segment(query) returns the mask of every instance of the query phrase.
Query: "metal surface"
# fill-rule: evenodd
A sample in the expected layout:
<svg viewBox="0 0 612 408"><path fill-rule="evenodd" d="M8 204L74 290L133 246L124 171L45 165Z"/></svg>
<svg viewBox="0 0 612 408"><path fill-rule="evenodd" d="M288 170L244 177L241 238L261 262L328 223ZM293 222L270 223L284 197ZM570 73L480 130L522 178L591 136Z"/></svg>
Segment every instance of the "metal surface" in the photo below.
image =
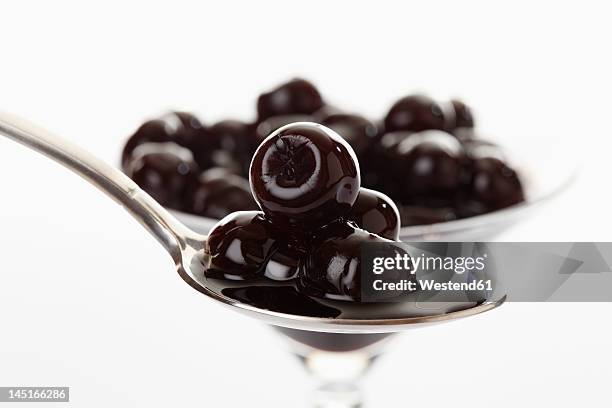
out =
<svg viewBox="0 0 612 408"><path fill-rule="evenodd" d="M475 315L492 309L503 303L504 299L488 302L472 308L455 312L422 317L414 317L387 319L351 319L317 318L280 313L253 307L222 295L206 286L204 272L208 259L204 250L207 237L193 231L184 225L120 171L71 143L12 115L0 113L0 134L26 146L58 162L79 175L104 192L120 204L160 242L175 262L177 271L183 280L198 291L236 311L243 313L269 324L291 328L316 331L344 333L378 333L400 331L418 325L430 324Z"/></svg>

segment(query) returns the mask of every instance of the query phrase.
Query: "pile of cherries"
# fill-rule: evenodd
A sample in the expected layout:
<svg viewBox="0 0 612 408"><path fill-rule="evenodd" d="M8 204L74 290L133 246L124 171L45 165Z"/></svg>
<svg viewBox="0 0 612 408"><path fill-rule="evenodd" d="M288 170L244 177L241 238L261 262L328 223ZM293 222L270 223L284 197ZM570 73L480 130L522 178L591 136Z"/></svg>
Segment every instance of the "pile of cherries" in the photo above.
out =
<svg viewBox="0 0 612 408"><path fill-rule="evenodd" d="M327 104L314 86L303 79L295 79L259 96L257 103L257 119L253 124L230 119L207 126L203 124L194 115L183 112L172 112L143 124L128 141L123 151L122 168L133 180L165 206L198 215L219 218L238 210L258 209L251 195L247 179L251 158L262 141L280 127L295 122L314 122L322 124L338 133L352 148L361 166L360 173L363 186L384 192L398 205L403 226L435 223L482 214L524 201L523 189L517 173L507 164L500 147L476 137L472 110L459 100L442 103L423 95L411 95L400 99L392 106L383 120L373 121L357 114L343 112Z"/></svg>
<svg viewBox="0 0 612 408"><path fill-rule="evenodd" d="M340 301L359 302L361 298L361 244L365 242L390 242L399 240L400 221L397 207L386 195L360 187L359 167L354 151L345 140L332 130L320 124L301 122L283 127L264 140L255 153L250 168L250 184L255 200L262 211L239 211L226 216L210 232L206 250L211 258L205 276L219 283L234 297L242 291L249 290L251 294L267 302L263 307L270 308L276 299L291 297L293 307L307 306L310 298ZM315 314L310 306L298 313ZM288 307L283 300L278 307ZM252 303L252 299L240 299Z"/></svg>

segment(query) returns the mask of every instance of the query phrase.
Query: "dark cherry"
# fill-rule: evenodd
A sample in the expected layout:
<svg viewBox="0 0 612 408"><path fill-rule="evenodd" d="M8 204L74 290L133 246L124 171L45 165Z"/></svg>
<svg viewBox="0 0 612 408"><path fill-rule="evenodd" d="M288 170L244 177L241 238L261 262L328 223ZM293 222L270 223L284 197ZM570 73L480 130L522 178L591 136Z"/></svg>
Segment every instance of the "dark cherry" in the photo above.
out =
<svg viewBox="0 0 612 408"><path fill-rule="evenodd" d="M524 201L524 194L521 182L516 172L508 166L505 162L494 157L484 157L473 160L471 167L472 171L471 194L474 199L484 204L491 210L495 210L507 207Z"/></svg>
<svg viewBox="0 0 612 408"><path fill-rule="evenodd" d="M157 119L144 122L127 141L123 149L121 161L122 168L126 170L133 151L138 146L147 143L163 143L170 142L172 138L171 135L173 133L171 128L167 127L165 123L162 120Z"/></svg>
<svg viewBox="0 0 612 408"><path fill-rule="evenodd" d="M179 140L184 141L186 145L192 140L191 137L199 137L200 130L204 129L204 126L197 116L191 113L182 111L176 111L172 112L169 112L162 116L161 119L167 122L174 122L178 121L183 128L183 130L179 136Z"/></svg>
<svg viewBox="0 0 612 408"><path fill-rule="evenodd" d="M252 154L256 147L252 134L252 126L241 121L235 120L224 120L216 123L208 128L205 137L200 139L200 143L196 151L196 156L202 168L217 167L223 167L231 170L239 174L248 175L248 166L251 160Z"/></svg>
<svg viewBox="0 0 612 408"><path fill-rule="evenodd" d="M334 115L344 113L342 110L332 105L324 105L324 106L312 114L314 121L318 123L322 123L325 119L332 115Z"/></svg>
<svg viewBox="0 0 612 408"><path fill-rule="evenodd" d="M263 121L258 124L255 130L255 139L257 146L267 137L272 133L282 127L288 124L299 122L313 122L314 120L312 116L308 115L303 115L296 114L292 115L287 115L277 116L271 117Z"/></svg>
<svg viewBox="0 0 612 408"><path fill-rule="evenodd" d="M299 243L286 237L283 231L280 231L266 219L262 212L255 211L241 211L230 214L219 222L210 233L206 251L211 255L211 264L206 273L208 277L227 280L242 280L265 279L275 281L285 281L293 279L297 275L299 260L305 256L305 248Z"/></svg>
<svg viewBox="0 0 612 408"><path fill-rule="evenodd" d="M160 117L143 123L129 139L124 147L122 155L122 166L124 169L128 162L134 149L138 146L145 143L157 143L174 142L184 147L191 148L200 137L203 130L203 126L197 117L187 112L170 112Z"/></svg>
<svg viewBox="0 0 612 408"><path fill-rule="evenodd" d="M377 183L371 188L385 191L385 193L391 196L395 196L398 193L397 180L402 178L405 170L396 165L398 161L398 157L397 148L401 142L410 137L415 132L403 131L395 131L383 134L379 139L375 147L378 151L378 156L376 162L378 176ZM399 173L395 173L396 169ZM392 188L395 184L396 188Z"/></svg>
<svg viewBox="0 0 612 408"><path fill-rule="evenodd" d="M382 193L364 188L360 188L358 197L346 218L354 222L361 228L377 235L392 240L399 241L400 223L400 218L398 209L394 202L388 197Z"/></svg>
<svg viewBox="0 0 612 408"><path fill-rule="evenodd" d="M212 168L200 174L194 181L191 187L189 209L191 213L202 216L220 219L233 212L247 210L254 210L258 209L250 191L248 180L240 176L233 174L227 170L222 168Z"/></svg>
<svg viewBox="0 0 612 408"><path fill-rule="evenodd" d="M443 131L431 130L412 134L401 141L392 152L395 179L400 187L399 195L404 202L415 196L430 195L447 195L452 193L460 187L462 179L465 160L465 154L461 145L455 137Z"/></svg>
<svg viewBox="0 0 612 408"><path fill-rule="evenodd" d="M248 280L260 277L267 257L274 241L270 236L267 223L262 212L256 211L234 212L219 221L209 234L206 251L210 256L211 261L206 273L207 277L230 280Z"/></svg>
<svg viewBox="0 0 612 408"><path fill-rule="evenodd" d="M296 278L301 260L305 258L307 250L304 242L299 242L287 236L286 231L274 231L275 227L272 227L272 234L276 239L270 252L269 257L263 272L264 276L275 281L289 281Z"/></svg>
<svg viewBox="0 0 612 408"><path fill-rule="evenodd" d="M509 206L524 201L524 194L520 179L516 173L507 163L507 158L504 152L498 145L485 140L473 138L463 141L463 145L469 160L467 165L469 176L466 189L464 188L457 203L458 214L462 217L469 217Z"/></svg>
<svg viewBox="0 0 612 408"><path fill-rule="evenodd" d="M374 189L383 189L381 180L382 171L374 167L375 163L378 162L378 158L373 154L369 154L366 158L370 163L365 167L362 160L361 168L361 172L362 186L367 188Z"/></svg>
<svg viewBox="0 0 612 408"><path fill-rule="evenodd" d="M309 252L304 262L300 267L298 278L298 288L303 293L316 298L323 298L335 300L354 301L361 301L361 258L362 244L369 242L392 242L361 229L353 227L350 223L335 222L318 231L314 246Z"/></svg>
<svg viewBox="0 0 612 408"><path fill-rule="evenodd" d="M396 162L396 157L394 150L400 142L412 134L412 132L402 131L387 133L377 136L373 144L362 157L359 158L362 175L362 186L375 190L379 190L392 197L398 197L399 188L398 177L393 177L392 163Z"/></svg>
<svg viewBox="0 0 612 408"><path fill-rule="evenodd" d="M386 115L384 124L386 132L390 132L400 130L415 132L431 129L447 129L454 116L444 105L440 104L428 96L422 95L410 95L399 100L394 104Z"/></svg>
<svg viewBox="0 0 612 408"><path fill-rule="evenodd" d="M271 221L283 229L292 228L295 232L316 229L346 214L356 200L360 184L359 170L355 155L350 146L337 134L324 126L312 123L296 123L282 128L268 137L259 147L254 155L250 170L250 183L255 199Z"/></svg>
<svg viewBox="0 0 612 408"><path fill-rule="evenodd" d="M461 101L456 99L451 100L451 104L454 110L455 115L454 128L474 128L474 117L471 108Z"/></svg>
<svg viewBox="0 0 612 408"><path fill-rule="evenodd" d="M193 158L191 151L172 142L164 143L148 143L140 145L134 149L124 171L128 176L162 205L177 209L183 209L189 186L198 171L198 167Z"/></svg>
<svg viewBox="0 0 612 408"><path fill-rule="evenodd" d="M320 94L314 85L304 79L296 78L275 88L269 92L260 95L257 102L257 109L259 122L273 116L296 114L304 114L309 115L321 108L324 104Z"/></svg>
<svg viewBox="0 0 612 408"><path fill-rule="evenodd" d="M445 222L455 220L457 216L454 209L451 207L438 207L440 208L411 205L406 205L399 208L402 226L426 225Z"/></svg>
<svg viewBox="0 0 612 408"><path fill-rule="evenodd" d="M323 119L320 123L330 128L335 131L349 143L353 148L358 158L362 158L369 152L378 133L377 126L369 120L359 115L342 113L330 115Z"/></svg>

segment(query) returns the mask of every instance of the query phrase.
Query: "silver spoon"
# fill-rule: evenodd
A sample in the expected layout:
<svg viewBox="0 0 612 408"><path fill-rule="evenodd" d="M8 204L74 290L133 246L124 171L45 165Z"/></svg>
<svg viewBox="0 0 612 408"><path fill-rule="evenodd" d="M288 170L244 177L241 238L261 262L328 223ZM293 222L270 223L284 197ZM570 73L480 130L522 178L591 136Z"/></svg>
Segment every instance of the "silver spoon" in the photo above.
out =
<svg viewBox="0 0 612 408"><path fill-rule="evenodd" d="M205 271L210 259L206 251L207 236L196 233L184 225L119 170L104 162L70 142L15 116L0 112L0 134L26 146L58 162L82 177L119 203L158 240L174 260L178 274L185 282L198 291L236 310L273 325L297 329L341 333L377 333L394 332L406 329L416 324L430 324L475 315L492 309L503 303L504 298L487 302L471 308L454 312L428 316L384 319L361 319L319 318L281 313L254 307L225 296L206 284Z"/></svg>

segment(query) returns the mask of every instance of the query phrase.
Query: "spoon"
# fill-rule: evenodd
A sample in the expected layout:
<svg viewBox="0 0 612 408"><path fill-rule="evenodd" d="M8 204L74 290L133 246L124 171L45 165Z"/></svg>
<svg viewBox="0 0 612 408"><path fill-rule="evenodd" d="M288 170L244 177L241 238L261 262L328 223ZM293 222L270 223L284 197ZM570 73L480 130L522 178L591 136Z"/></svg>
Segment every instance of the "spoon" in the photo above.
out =
<svg viewBox="0 0 612 408"><path fill-rule="evenodd" d="M504 298L486 302L470 308L449 313L427 316L381 319L361 319L319 318L281 313L255 307L225 296L206 283L205 270L211 259L206 250L207 236L194 232L179 221L123 173L70 142L15 116L0 112L0 134L1 134L58 162L82 177L112 198L121 205L158 240L174 261L178 274L185 282L198 291L227 306L272 325L296 329L340 333L385 333L403 330L416 324L428 324L470 316L490 310L503 303Z"/></svg>

